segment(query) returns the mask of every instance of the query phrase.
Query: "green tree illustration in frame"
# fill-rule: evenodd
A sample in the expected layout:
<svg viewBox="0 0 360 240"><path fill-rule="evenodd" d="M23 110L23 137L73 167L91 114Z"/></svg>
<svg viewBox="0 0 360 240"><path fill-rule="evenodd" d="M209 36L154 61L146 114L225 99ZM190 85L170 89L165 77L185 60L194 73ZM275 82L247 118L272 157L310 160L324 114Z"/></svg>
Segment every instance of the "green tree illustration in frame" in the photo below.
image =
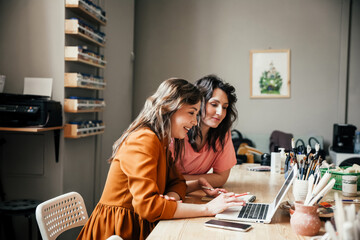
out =
<svg viewBox="0 0 360 240"><path fill-rule="evenodd" d="M266 50L250 50L250 98L290 98L290 49L283 49L279 50L270 49Z"/></svg>

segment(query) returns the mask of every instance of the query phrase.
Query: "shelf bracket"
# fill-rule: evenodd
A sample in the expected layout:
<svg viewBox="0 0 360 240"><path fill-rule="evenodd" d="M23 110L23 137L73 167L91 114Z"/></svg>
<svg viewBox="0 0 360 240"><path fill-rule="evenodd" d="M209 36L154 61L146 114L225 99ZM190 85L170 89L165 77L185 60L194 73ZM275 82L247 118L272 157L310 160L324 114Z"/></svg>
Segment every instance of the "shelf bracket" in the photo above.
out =
<svg viewBox="0 0 360 240"><path fill-rule="evenodd" d="M59 152L60 136L60 129L56 129L55 131L54 129L54 135L55 151L55 160L57 164L59 161Z"/></svg>

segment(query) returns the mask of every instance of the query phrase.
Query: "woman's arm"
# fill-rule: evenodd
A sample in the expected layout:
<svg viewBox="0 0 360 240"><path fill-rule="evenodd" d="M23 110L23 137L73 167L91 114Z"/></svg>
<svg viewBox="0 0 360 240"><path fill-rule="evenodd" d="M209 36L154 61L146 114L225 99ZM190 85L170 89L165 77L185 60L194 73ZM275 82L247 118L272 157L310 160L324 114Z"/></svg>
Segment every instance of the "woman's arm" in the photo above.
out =
<svg viewBox="0 0 360 240"><path fill-rule="evenodd" d="M222 172L217 172L205 174L195 175L183 175L187 182L189 188L188 181L194 180L198 180L200 178L204 178L214 187L219 187L223 186L226 182L229 176L231 169L229 169ZM188 190L187 192L189 192Z"/></svg>

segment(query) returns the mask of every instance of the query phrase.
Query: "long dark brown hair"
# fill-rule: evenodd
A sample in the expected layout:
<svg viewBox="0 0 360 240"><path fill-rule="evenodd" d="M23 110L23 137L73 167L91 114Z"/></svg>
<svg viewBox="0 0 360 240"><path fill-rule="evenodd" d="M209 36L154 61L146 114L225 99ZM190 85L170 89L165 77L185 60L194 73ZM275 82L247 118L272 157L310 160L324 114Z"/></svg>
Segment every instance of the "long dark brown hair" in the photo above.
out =
<svg viewBox="0 0 360 240"><path fill-rule="evenodd" d="M148 127L156 134L160 141L167 139L170 144L171 134L171 123L170 119L173 114L185 104L192 105L196 104L201 101L203 96L198 87L190 83L186 80L177 78L170 78L161 83L156 92L146 100L143 108L137 117L117 141L113 144L113 152L111 157L108 161L110 162L114 159L115 155L121 144L131 133L142 127ZM174 139L174 151L175 161L182 153L184 148L183 139Z"/></svg>
<svg viewBox="0 0 360 240"><path fill-rule="evenodd" d="M202 105L200 110L201 118L205 117L206 113L206 104L212 96L215 89L220 89L226 93L228 100L229 106L228 104L226 116L217 128L210 128L206 139L209 148L211 147L215 152L224 148L225 142L225 137L228 131L231 129L232 125L237 118L237 111L235 107L235 104L237 100L234 87L228 83L224 82L222 79L215 75L208 75L196 81L195 85L201 89L204 94L205 99ZM191 129L188 133L189 141L191 145L195 151L199 151L199 150L196 144L196 138L204 139L201 133L200 127L202 123L200 122L200 126ZM221 149L217 149L216 143L219 138Z"/></svg>

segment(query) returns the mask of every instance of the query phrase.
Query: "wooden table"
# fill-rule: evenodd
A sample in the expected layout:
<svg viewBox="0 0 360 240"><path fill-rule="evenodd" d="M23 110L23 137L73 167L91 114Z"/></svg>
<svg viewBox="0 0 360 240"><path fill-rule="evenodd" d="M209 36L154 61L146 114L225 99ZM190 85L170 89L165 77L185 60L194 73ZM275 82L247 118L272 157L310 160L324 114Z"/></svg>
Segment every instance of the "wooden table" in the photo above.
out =
<svg viewBox="0 0 360 240"><path fill-rule="evenodd" d="M204 222L215 217L206 217L186 219L168 220L161 220L152 232L147 239L181 239L185 240L192 239L204 239L208 240L215 239L259 239L263 240L270 239L310 239L310 237L305 237L295 234L292 230L290 224L290 217L289 212L283 209L278 209L273 218L271 224L255 223L250 223L254 228L247 232L241 232L205 227ZM247 192L247 191L256 196L256 202L261 203L268 203L272 202L284 181L284 174L272 174L269 172L257 172L245 170L249 164L243 164L234 166L231 171L228 181L224 186L228 191L232 191L236 193ZM197 192L187 196L185 202L191 203L207 203L203 199L204 194ZM293 201L292 186L282 201L288 200ZM333 199L333 195L335 191L339 192L340 196L342 191L331 190L324 200L328 200ZM325 232L322 227L318 235L323 235Z"/></svg>

